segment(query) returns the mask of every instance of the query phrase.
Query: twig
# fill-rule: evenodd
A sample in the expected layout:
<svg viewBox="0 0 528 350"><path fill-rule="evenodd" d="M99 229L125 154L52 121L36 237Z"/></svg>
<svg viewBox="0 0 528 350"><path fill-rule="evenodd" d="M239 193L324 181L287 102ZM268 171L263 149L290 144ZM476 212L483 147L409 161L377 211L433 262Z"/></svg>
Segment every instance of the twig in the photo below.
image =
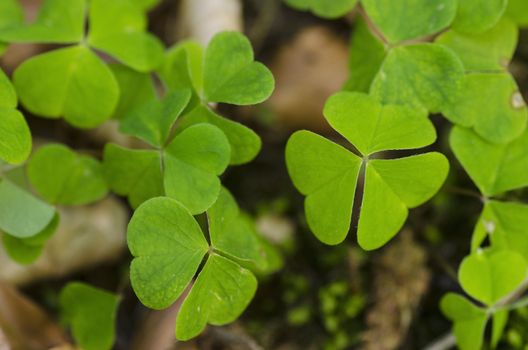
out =
<svg viewBox="0 0 528 350"><path fill-rule="evenodd" d="M446 350L451 348L455 346L456 344L456 340L454 336L451 332L449 332L444 335L436 340L432 343L424 348L424 350Z"/></svg>

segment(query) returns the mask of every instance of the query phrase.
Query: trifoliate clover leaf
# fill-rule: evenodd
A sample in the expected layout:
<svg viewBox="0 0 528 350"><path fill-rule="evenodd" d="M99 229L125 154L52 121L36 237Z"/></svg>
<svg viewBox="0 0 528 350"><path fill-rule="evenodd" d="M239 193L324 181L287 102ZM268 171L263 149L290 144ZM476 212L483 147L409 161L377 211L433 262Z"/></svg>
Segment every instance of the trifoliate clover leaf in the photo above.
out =
<svg viewBox="0 0 528 350"><path fill-rule="evenodd" d="M237 32L221 32L213 37L206 49L204 59L203 78L204 98L209 102L219 102L240 105L251 105L263 102L270 96L274 88L274 79L272 73L261 63L254 61L253 50L249 41L244 35Z"/></svg>
<svg viewBox="0 0 528 350"><path fill-rule="evenodd" d="M358 1L359 0L336 0L332 1L322 0L284 0L288 5L296 9L305 11L308 10L312 11L316 15L325 18L334 18L341 17L348 13L354 8Z"/></svg>
<svg viewBox="0 0 528 350"><path fill-rule="evenodd" d="M193 214L200 214L212 206L218 197L221 186L218 176L224 172L229 164L230 154L230 148L229 143L224 133L212 124L195 124L186 129L175 137L166 148L163 159L164 165L164 186L166 195L179 201Z"/></svg>
<svg viewBox="0 0 528 350"><path fill-rule="evenodd" d="M111 1L101 0L90 0L90 29L88 37L88 43L94 48L101 50L134 69L143 72L151 71L155 69L162 63L164 47L158 38L146 32L146 26L147 22L146 17L141 8L138 7L128 0L115 0Z"/></svg>
<svg viewBox="0 0 528 350"><path fill-rule="evenodd" d="M523 0L509 0L506 11L506 16L515 21L517 25L524 28L524 27L528 26L528 3Z"/></svg>
<svg viewBox="0 0 528 350"><path fill-rule="evenodd" d="M416 0L402 0L398 1L388 0L361 0L363 6L368 16L385 36L390 43L397 43L406 40L420 38L436 33L449 26L455 17L458 4L457 0L434 0L430 1Z"/></svg>
<svg viewBox="0 0 528 350"><path fill-rule="evenodd" d="M160 101L155 97L126 114L124 118L121 120L119 128L121 132L140 138L154 147L161 148L166 144L173 125L186 107L190 99L191 95L190 90L179 90L170 92Z"/></svg>
<svg viewBox="0 0 528 350"><path fill-rule="evenodd" d="M509 250L517 252L528 259L528 237L526 234L526 227L528 227L528 205L514 202L502 202L494 200L490 200L485 203L484 208L475 227L472 239L472 251L477 250L488 235L494 248L500 250Z"/></svg>
<svg viewBox="0 0 528 350"><path fill-rule="evenodd" d="M33 23L25 24L21 17L19 10L12 9L20 20L8 26L2 26L0 23L0 41L9 42L30 42L66 44L77 43L83 39L84 33L84 20L86 4L86 0L45 0L42 4L36 19Z"/></svg>
<svg viewBox="0 0 528 350"><path fill-rule="evenodd" d="M133 208L137 208L140 204L149 199L158 196L164 195L162 165L159 151L153 150L130 150L110 143L105 146L103 160L103 167L106 179L111 190L117 194L123 196L127 196L130 204Z"/></svg>
<svg viewBox="0 0 528 350"><path fill-rule="evenodd" d="M231 153L230 164L234 165L247 163L255 158L260 151L262 143L259 136L252 130L242 124L220 116L207 107L199 106L183 118L179 128L184 130L188 126L200 123L209 123L216 126L224 132L231 146Z"/></svg>
<svg viewBox="0 0 528 350"><path fill-rule="evenodd" d="M18 187L5 178L0 181L0 230L17 238L26 238L34 236L43 231L50 223L55 215L55 209L51 206Z"/></svg>
<svg viewBox="0 0 528 350"><path fill-rule="evenodd" d="M128 195L131 206L136 207L144 201L152 197L164 194L181 202L191 213L196 214L204 212L215 202L221 187L218 177L227 167L230 157L230 147L227 139L223 132L212 124L201 123L188 127L174 137L167 146L159 150L129 150L110 144L105 147L104 158L105 171L111 189L119 195Z"/></svg>
<svg viewBox="0 0 528 350"><path fill-rule="evenodd" d="M442 298L440 306L443 313L454 323L453 328L453 332L457 341L458 347L462 350L478 350L482 349L484 333L488 317L486 310L478 307L464 297L453 293L448 293Z"/></svg>
<svg viewBox="0 0 528 350"><path fill-rule="evenodd" d="M456 126L451 132L450 139L450 145L456 157L480 191L486 196L493 196L528 185L528 160L525 155L528 144L528 131L526 131L518 138L507 144L493 144L486 141L469 129Z"/></svg>
<svg viewBox="0 0 528 350"><path fill-rule="evenodd" d="M448 47L456 53L462 62L466 71L497 71L503 72L508 66L517 46L518 30L514 23L507 18L503 18L492 28L480 34L464 34L451 30L447 31L436 38L435 42Z"/></svg>
<svg viewBox="0 0 528 350"><path fill-rule="evenodd" d="M130 112L152 100L157 96L153 80L150 75L150 74L138 72L120 64L111 64L109 66L119 86L119 102L113 114L113 118L117 119L121 119Z"/></svg>
<svg viewBox="0 0 528 350"><path fill-rule="evenodd" d="M345 90L356 91L368 93L371 84L375 76L379 70L386 56L387 52L385 46L372 33L366 21L362 18L358 18L353 31L350 44L349 55L349 67L350 75L348 80L345 85Z"/></svg>
<svg viewBox="0 0 528 350"><path fill-rule="evenodd" d="M434 113L442 112L447 106L453 105L452 96L456 94L461 87L461 81L464 75L463 66L456 54L446 47L436 44L426 43L393 48L389 53L371 86L371 93L386 104L395 104L408 105L414 108L419 108ZM399 2L398 9L402 6Z"/></svg>
<svg viewBox="0 0 528 350"><path fill-rule="evenodd" d="M273 89L274 83L273 77L267 68L257 62L253 62L253 53L249 42L241 33L227 32L216 34L205 53L199 44L192 41L187 41L170 49L159 72L162 79L171 90L188 89L193 90L193 95L181 121L180 130L195 123L208 122L220 128L228 138L232 149L231 164L242 164L250 161L258 154L261 144L259 137L250 129L242 125L219 116L208 107L207 102L221 102L241 105L258 103L269 97ZM218 94L217 98L211 98L211 93Z"/></svg>
<svg viewBox="0 0 528 350"><path fill-rule="evenodd" d="M486 31L493 27L499 20L505 11L508 0L488 0L484 1L480 0L465 0L459 2L457 13L452 25L453 29L461 33L481 33Z"/></svg>
<svg viewBox="0 0 528 350"><path fill-rule="evenodd" d="M59 223L59 216L57 213L49 224L40 232L34 236L26 238L18 238L5 233L2 238L3 245L7 253L11 259L20 264L27 265L33 263L41 254L44 248L46 241L53 235L57 228Z"/></svg>
<svg viewBox="0 0 528 350"><path fill-rule="evenodd" d="M528 266L524 258L519 253L503 250L499 251L487 250L480 250L466 257L460 265L458 275L460 283L465 292L477 300L490 307L502 298L513 292L525 279L528 273Z"/></svg>
<svg viewBox="0 0 528 350"><path fill-rule="evenodd" d="M95 127L111 116L118 102L119 90L117 83L110 69L89 49L83 46L74 46L56 50L36 56L22 63L15 71L13 81L23 105L30 111L38 115L50 118L58 118L62 116L74 126L85 128ZM35 76L40 77L36 81Z"/></svg>
<svg viewBox="0 0 528 350"><path fill-rule="evenodd" d="M9 79L0 68L0 108L12 109L16 108L17 104L17 95L15 90Z"/></svg>
<svg viewBox="0 0 528 350"><path fill-rule="evenodd" d="M86 155L81 155L76 153L64 145L58 144L51 144L39 148L33 155L28 163L27 172L29 181L38 193L48 202L59 205L78 205L89 204L101 199L107 194L108 190L101 166L98 160Z"/></svg>
<svg viewBox="0 0 528 350"><path fill-rule="evenodd" d="M358 236L359 244L365 249L375 249L383 245L399 231L408 215L408 209L418 206L433 196L438 190L447 176L448 163L445 157L437 153L429 153L410 157L388 160L375 159L369 160L367 156L383 150L416 148L431 144L436 138L434 128L424 115L402 106L382 106L373 98L365 94L344 92L336 94L328 100L324 113L330 124L363 154L363 160L346 149L311 132L300 131L293 134L286 147L286 161L289 173L297 189L306 196L305 208L308 224L318 239L328 244L337 244L343 241L349 231L358 175L362 163L366 163L366 175L362 209L359 221Z"/></svg>
<svg viewBox="0 0 528 350"><path fill-rule="evenodd" d="M509 73L471 73L466 74L462 82L462 87L455 96L451 105L444 109L444 115L453 123L467 127L472 127L478 135L491 142L503 144L512 141L520 136L525 130L528 119L528 110L516 82Z"/></svg>
<svg viewBox="0 0 528 350"><path fill-rule="evenodd" d="M134 214L128 228L128 244L134 259L131 266L131 277L132 285L138 297L146 306L156 309L162 309L168 307L181 295L196 273L205 255L209 252L205 265L182 305L176 321L176 337L181 340L187 340L197 335L205 328L206 324L221 325L231 322L239 316L247 306L255 293L257 282L253 274L229 258L219 256L213 241L210 248L199 225L189 212L179 203L171 198L161 197L151 199L140 206ZM221 207L208 214L210 222L218 223L221 219L214 216L226 212L231 212L232 208L228 207L224 211ZM229 255L237 255L236 246L232 252L229 247L224 247Z"/></svg>
<svg viewBox="0 0 528 350"><path fill-rule="evenodd" d="M60 296L60 303L63 321L71 328L72 334L78 346L85 350L107 350L111 349L115 341L115 334L117 311L119 299L116 295L80 282L71 282L62 289Z"/></svg>

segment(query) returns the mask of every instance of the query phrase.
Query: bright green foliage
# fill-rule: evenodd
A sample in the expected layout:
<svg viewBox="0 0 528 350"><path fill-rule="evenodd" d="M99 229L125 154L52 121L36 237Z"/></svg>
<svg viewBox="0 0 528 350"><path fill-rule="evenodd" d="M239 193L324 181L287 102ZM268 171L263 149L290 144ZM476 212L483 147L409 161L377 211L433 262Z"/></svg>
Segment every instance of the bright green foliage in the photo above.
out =
<svg viewBox="0 0 528 350"><path fill-rule="evenodd" d="M4 29L22 22L24 18L24 14L21 7L18 3L18 0L5 0L0 3L0 32ZM2 55L7 47L7 44L0 41L0 56Z"/></svg>
<svg viewBox="0 0 528 350"><path fill-rule="evenodd" d="M107 144L104 150L103 163L103 167L108 184L111 190L119 195L127 196L130 204L133 208L137 208L141 203L153 197L164 195L162 167L160 155L158 151L148 150L131 150L112 144Z"/></svg>
<svg viewBox="0 0 528 350"><path fill-rule="evenodd" d="M371 93L387 104L395 104L408 105L414 108L421 108L432 113L442 112L453 103L453 96L457 94L461 86L461 81L464 72L462 64L455 54L448 48L435 44L427 43L394 48L390 51L381 68L374 80L371 87ZM402 6L398 2L398 7Z"/></svg>
<svg viewBox="0 0 528 350"><path fill-rule="evenodd" d="M259 136L252 130L240 123L221 117L213 111L206 107L200 106L196 108L182 120L181 128L198 123L209 123L221 129L229 141L231 148L231 153L230 164L234 165L247 163L256 157L260 150L262 143Z"/></svg>
<svg viewBox="0 0 528 350"><path fill-rule="evenodd" d="M6 179L0 179L0 230L17 238L25 238L34 236L43 231L50 223L55 215L55 211L53 207L33 196L15 185Z"/></svg>
<svg viewBox="0 0 528 350"><path fill-rule="evenodd" d="M504 332L509 316L509 311L506 309L498 311L493 314L492 329L491 346L494 350L496 348Z"/></svg>
<svg viewBox="0 0 528 350"><path fill-rule="evenodd" d="M90 0L90 30L88 38L88 43L93 47L107 53L127 65L136 70L143 72L151 71L157 68L162 62L164 49L162 43L154 36L146 32L147 19L143 11L128 0L115 0L111 1L103 0Z"/></svg>
<svg viewBox="0 0 528 350"><path fill-rule="evenodd" d="M352 34L350 45L350 56L349 63L350 77L345 85L345 89L353 91L368 92L373 79L379 70L386 56L386 48L371 32L365 20L358 18Z"/></svg>
<svg viewBox="0 0 528 350"><path fill-rule="evenodd" d="M132 0L132 4L133 3L141 9L145 11L146 10L148 10L156 6L161 0Z"/></svg>
<svg viewBox="0 0 528 350"><path fill-rule="evenodd" d="M501 144L512 141L519 137L525 130L528 118L528 110L512 76L506 73L473 73L465 75L462 85L451 106L445 110L445 116L455 124L467 127L473 127L476 133L488 141Z"/></svg>
<svg viewBox="0 0 528 350"><path fill-rule="evenodd" d="M519 26L524 27L528 26L528 3L524 0L509 0L508 5L506 11L506 15L515 21Z"/></svg>
<svg viewBox="0 0 528 350"><path fill-rule="evenodd" d="M77 154L66 146L59 144L51 144L39 148L30 159L27 169L28 179L37 192L48 202L59 205L77 205L88 204L101 199L107 194L108 190L103 174L102 167L99 161L89 156Z"/></svg>
<svg viewBox="0 0 528 350"><path fill-rule="evenodd" d="M473 181L482 193L486 196L493 196L508 191L523 187L528 185L528 160L526 156L526 150L528 146L528 133L526 130L522 136L507 144L492 144L484 140L472 131L468 129L460 127L454 127L450 136L450 145L455 155Z"/></svg>
<svg viewBox="0 0 528 350"><path fill-rule="evenodd" d="M61 292L60 297L61 315L64 321L71 329L74 338L78 346L85 350L111 350L115 341L115 327L119 299L116 295L80 282L70 282Z"/></svg>
<svg viewBox="0 0 528 350"><path fill-rule="evenodd" d="M86 4L86 0L45 0L41 7L36 20L32 23L26 24L23 20L23 16L20 15L21 9L13 9L19 21L11 23L9 26L0 26L0 41L11 42L31 42L48 43L67 44L80 42L84 35L84 20Z"/></svg>
<svg viewBox="0 0 528 350"><path fill-rule="evenodd" d="M312 11L316 15L325 18L335 18L344 16L354 8L358 0L335 0L331 1L323 0L284 0L288 5L296 9L305 11L308 10Z"/></svg>
<svg viewBox="0 0 528 350"><path fill-rule="evenodd" d="M18 263L26 265L34 262L39 257L43 250L46 242L55 232L59 223L59 216L57 213L50 223L40 232L34 236L26 238L18 238L7 234L2 237L3 245L9 257Z"/></svg>
<svg viewBox="0 0 528 350"><path fill-rule="evenodd" d="M113 116L116 119L120 119L132 111L138 108L144 104L152 100L156 97L156 92L154 84L150 74L138 72L120 64L113 64L109 66L119 86L119 99L117 107L115 109Z"/></svg>
<svg viewBox="0 0 528 350"><path fill-rule="evenodd" d="M493 247L500 250L509 250L517 252L521 254L528 260L528 237L526 234L526 227L528 227L528 206L524 204L513 202L502 202L494 200L485 202L485 206L474 230L472 242L472 251L477 250L488 233Z"/></svg>
<svg viewBox="0 0 528 350"><path fill-rule="evenodd" d="M210 102L219 102L240 105L251 105L263 102L270 96L274 88L274 78L270 71L261 63L255 62L251 44L245 36L236 32L222 32L213 37L206 50L204 59L203 78L204 98Z"/></svg>
<svg viewBox="0 0 528 350"><path fill-rule="evenodd" d="M452 25L452 28L461 33L480 33L490 29L498 22L505 10L508 0L459 0L458 12Z"/></svg>
<svg viewBox="0 0 528 350"><path fill-rule="evenodd" d="M484 332L488 317L486 310L479 308L462 296L452 293L448 293L442 298L440 307L443 313L454 323L453 328L453 332L457 340L457 344L461 350L482 350Z"/></svg>
<svg viewBox="0 0 528 350"><path fill-rule="evenodd" d="M376 249L386 243L402 226L407 216L407 209L418 206L433 196L440 187L447 176L448 164L444 156L434 153L391 160L363 160L340 146L308 131L300 131L293 134L286 147L286 159L288 170L297 189L306 196L305 207L308 224L318 238L326 244L337 244L344 240L349 231L357 179L362 162L366 164L366 174L362 208L358 230L358 242L365 249ZM344 92L331 96L325 107L324 114L330 124L365 156L384 150L419 148L433 143L436 135L431 123L421 114L402 106L381 105L373 98L365 94Z"/></svg>
<svg viewBox="0 0 528 350"><path fill-rule="evenodd" d="M251 272L241 267L232 261L216 254L211 254L181 308L176 321L176 338L183 340L187 340L196 336L203 331L207 323L214 325L223 325L233 322L244 310L254 296L257 286L257 280Z"/></svg>
<svg viewBox="0 0 528 350"><path fill-rule="evenodd" d="M238 224L238 208L228 193L224 189L218 201L208 214L210 226L211 245L210 248L197 222L183 206L171 198L161 197L148 200L136 210L128 228L128 244L134 259L131 266L131 279L133 287L140 300L150 308L161 309L168 307L181 295L196 273L205 255L209 253L206 264L199 274L179 313L176 324L176 335L178 339L187 340L199 334L207 324L221 325L230 323L242 313L255 293L257 282L252 273L239 265L237 261L241 260L252 261L258 240L248 237L255 234L252 230L240 230ZM240 250L242 242L246 242L245 250Z"/></svg>
<svg viewBox="0 0 528 350"><path fill-rule="evenodd" d="M115 145L110 144L106 146L104 156L105 172L111 189L121 195L128 195L131 205L136 207L147 199L163 194L178 200L194 214L202 213L214 203L220 190L221 185L218 176L224 172L229 162L230 156L230 146L228 140L221 130L211 124L201 123L188 127L170 141L167 146L158 151L142 150L127 150ZM174 120L173 109L167 107L166 111L172 113L160 113L161 123L144 120L150 122L146 124L136 123L134 131L143 130L143 135L159 135L165 133L167 123L162 119ZM177 103L181 100L181 96L173 101L167 100L171 105L175 100L179 111L183 110L184 104ZM165 144L164 135L160 137L161 143ZM156 130L153 126L162 127ZM149 134L149 130L154 132Z"/></svg>
<svg viewBox="0 0 528 350"><path fill-rule="evenodd" d="M118 102L119 90L117 83L109 68L89 49L83 46L74 46L67 48L56 50L36 56L22 63L14 73L13 81L22 102L27 109L36 114L50 118L57 118L62 116L73 125L82 128L89 128L97 126L112 114ZM39 79L35 80L36 75Z"/></svg>
<svg viewBox="0 0 528 350"><path fill-rule="evenodd" d="M358 226L358 241L361 247L369 250L379 248L390 240L402 227L408 215L408 208L414 208L429 200L441 187L447 176L449 165L446 158L440 153L432 152L415 156L390 160L373 160L367 163L366 168L365 183L361 213Z"/></svg>
<svg viewBox="0 0 528 350"><path fill-rule="evenodd" d="M502 19L492 28L482 33L476 34L464 34L451 30L444 33L437 37L435 41L452 49L458 56L462 62L466 71L504 71L509 65L517 44L518 34L518 30L514 23L507 19Z"/></svg>
<svg viewBox="0 0 528 350"><path fill-rule="evenodd" d="M487 250L474 253L465 258L460 266L458 274L460 283L463 288L469 295L488 306L492 305L510 293L514 291L519 284L527 277L528 267L526 262L520 254L512 251L496 251Z"/></svg>
<svg viewBox="0 0 528 350"><path fill-rule="evenodd" d="M18 164L24 161L29 155L32 144L30 131L22 114L15 109L17 104L17 98L15 90L7 77L1 69L0 72L0 159L12 164Z"/></svg>
<svg viewBox="0 0 528 350"><path fill-rule="evenodd" d="M208 209L217 199L221 186L218 176L223 173L229 164L230 154L230 147L227 139L221 130L211 124L196 124L186 129L175 137L167 147L164 156L164 186L166 195L179 201L193 214L199 214Z"/></svg>
<svg viewBox="0 0 528 350"><path fill-rule="evenodd" d="M380 30L390 43L397 43L406 40L424 37L437 32L449 26L453 20L457 11L458 1L454 0L431 0L427 1L419 0L362 0L362 3L368 16Z"/></svg>
<svg viewBox="0 0 528 350"><path fill-rule="evenodd" d="M196 123L208 122L220 128L226 135L231 145L231 164L241 164L250 161L257 155L261 145L260 139L253 131L242 125L219 116L209 108L208 102L217 102L244 105L260 103L270 96L274 87L274 81L271 72L263 65L255 61L250 43L242 34L233 32L223 32L216 35L212 40L204 53L199 44L191 41L185 42L169 50L164 63L160 69L160 76L170 89L190 89L194 92L186 112L191 112L182 119L181 129Z"/></svg>
<svg viewBox="0 0 528 350"><path fill-rule="evenodd" d="M149 100L125 115L120 124L120 131L126 134L134 136L143 140L152 146L158 148L162 148L168 140L169 134L173 125L186 107L190 99L191 95L189 90L180 90L169 92L161 101L156 98Z"/></svg>

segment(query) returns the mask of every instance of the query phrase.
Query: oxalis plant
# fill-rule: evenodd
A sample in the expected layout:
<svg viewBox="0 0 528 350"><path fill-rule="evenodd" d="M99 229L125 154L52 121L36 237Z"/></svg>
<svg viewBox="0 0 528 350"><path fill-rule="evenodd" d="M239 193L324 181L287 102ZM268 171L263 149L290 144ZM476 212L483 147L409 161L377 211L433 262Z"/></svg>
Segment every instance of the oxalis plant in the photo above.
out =
<svg viewBox="0 0 528 350"><path fill-rule="evenodd" d="M528 2L511 0L438 0L428 1L406 0L342 0L329 2L317 0L285 0L289 5L329 19L342 16L355 9L359 13L351 41L350 78L343 90L329 98L324 109L325 119L345 140L335 142L308 131L298 131L291 136L286 147L286 162L294 185L306 198L304 203L307 223L317 238L327 244L339 244L345 239L350 229L355 197L361 196L356 240L363 249L370 250L383 246L404 227L409 210L427 201L440 190L449 172L449 165L445 156L436 152L413 151L435 143L437 137L434 126L428 118L429 114L440 114L453 124L449 137L450 150L478 188L483 208L471 237L471 250L459 267L458 278L465 295L450 292L441 299L440 309L453 323L453 332L460 349L469 350L483 348L486 325L491 322L490 347L497 346L507 322L509 311L528 305L528 300L522 296L528 285L528 205L511 199L510 193L528 186L528 154L527 109L515 81L507 69L516 47L519 27L528 25Z"/></svg>
<svg viewBox="0 0 528 350"><path fill-rule="evenodd" d="M228 167L248 163L256 157L262 145L259 136L249 128L217 113L216 104L253 105L265 101L273 92L274 80L268 68L254 60L252 46L242 33L219 32L205 48L195 41L183 41L168 49L147 29L146 11L156 5L157 0L44 0L36 19L28 24L18 0L0 0L0 53L12 43L54 44L51 49L21 63L10 78L0 70L0 228L4 250L19 264L33 264L60 224L59 208L97 203L110 192L125 197L135 211L128 226L127 241L131 255L130 282L139 300L150 309L165 309L181 297L182 301L176 320L176 339L187 340L199 335L207 325L224 325L236 320L251 302L260 277L278 270L282 262L277 250L257 233L253 219L241 210L229 190L222 186L221 177ZM409 211L431 199L443 186L450 169L447 156L430 150L438 134L428 115L443 115L452 125L448 142L453 155L476 185L483 208L470 239L470 253L460 264L458 277L463 293L447 293L440 302L441 311L453 322L453 333L461 350L482 349L487 325L491 323L490 347L498 345L511 310L528 305L523 295L528 285L528 206L514 199L513 192L528 186L528 110L508 67L516 47L519 27L528 25L528 3L522 0L285 0L289 5L329 19L357 13L351 43L350 78L342 90L329 98L322 114L342 139L330 140L307 130L293 133L286 146L286 165L295 186L305 197L306 223L320 241L333 245L342 243L354 230L360 247L366 250L380 249L404 227ZM115 325L120 296L79 282L71 282L62 290L59 300L63 324L69 328L79 347L89 350L111 349L115 341ZM105 146L102 159L55 142L33 148L31 134L21 109L39 117L64 120L75 128L92 129L111 119L118 123L120 132L135 138L142 147L128 148L110 142ZM359 222L352 223L355 206Z"/></svg>
<svg viewBox="0 0 528 350"><path fill-rule="evenodd" d="M156 5L156 0L44 0L34 22L26 23L21 5L15 0L0 0L0 40L2 51L11 43L31 43L54 44L53 49L26 60L15 69L11 80L0 70L0 227L4 248L12 259L21 264L30 264L36 260L60 223L59 207L92 204L105 197L109 191L126 197L135 211L128 229L128 245L133 258L130 270L131 284L139 299L149 308L162 309L171 305L188 289L177 320L176 338L184 340L198 336L207 324L222 325L232 322L243 312L255 294L258 277L279 269L282 260L274 248L258 234L250 216L240 211L235 199L221 184L220 176L229 166L250 162L260 152L261 142L257 134L245 126L220 115L213 108L219 103L238 105L259 104L270 96L274 87L274 78L267 68L254 60L251 44L242 33L222 32L215 36L205 48L193 41L182 42L166 50L159 39L146 31L146 11ZM89 350L111 349L114 342L118 296L82 283L72 282L63 289L60 298L63 320L80 347ZM49 143L32 150L31 133L19 106L42 118L62 118L74 127L86 129L96 127L110 119L116 120L122 133L138 139L143 148L129 149L110 143L105 147L102 161L61 144ZM162 81L162 91L154 83Z"/></svg>

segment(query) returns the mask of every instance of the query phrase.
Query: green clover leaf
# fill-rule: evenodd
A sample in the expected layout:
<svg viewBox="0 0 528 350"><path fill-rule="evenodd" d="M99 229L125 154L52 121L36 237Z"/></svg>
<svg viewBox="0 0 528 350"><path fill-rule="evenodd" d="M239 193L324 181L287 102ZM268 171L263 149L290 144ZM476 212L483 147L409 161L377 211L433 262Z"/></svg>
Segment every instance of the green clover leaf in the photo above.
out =
<svg viewBox="0 0 528 350"><path fill-rule="evenodd" d="M371 93L387 104L400 104L422 109L434 113L442 112L446 107L453 104L453 97L461 87L461 82L464 72L463 66L456 54L449 49L437 44L426 43L392 48L371 85ZM398 7L402 6L398 2Z"/></svg>
<svg viewBox="0 0 528 350"><path fill-rule="evenodd" d="M502 16L507 6L508 0L488 0L484 1L478 0L465 0L459 2L457 14L452 24L452 28L457 31L463 33L481 33L493 27L499 20Z"/></svg>
<svg viewBox="0 0 528 350"><path fill-rule="evenodd" d="M151 71L155 69L162 63L164 47L158 38L146 32L146 17L141 8L137 6L128 0L115 0L111 1L101 0L90 0L90 29L88 37L88 43L94 48L101 50L134 69L143 72Z"/></svg>
<svg viewBox="0 0 528 350"><path fill-rule="evenodd" d="M302 194L306 195L305 208L308 224L318 239L327 244L337 244L343 241L349 231L357 180L361 166L365 164L366 170L363 201L358 230L358 242L362 248L370 250L382 246L401 228L408 214L408 209L418 206L433 196L438 190L447 176L448 162L444 156L434 152L410 157L388 160L367 158L370 154L386 150L411 149L430 145L437 137L431 122L422 114L406 107L393 105L383 106L372 97L361 93L343 92L335 95L328 100L324 113L330 124L362 153L363 160L346 149L311 132L300 131L293 134L286 147L286 161L293 183Z"/></svg>
<svg viewBox="0 0 528 350"><path fill-rule="evenodd" d="M62 116L73 125L82 128L93 128L111 116L118 102L119 90L117 83L109 68L89 49L83 46L73 46L67 48L59 49L33 57L21 64L14 73L13 81L22 102L29 111L48 118L58 118ZM39 77L37 83L34 79L35 75Z"/></svg>
<svg viewBox="0 0 528 350"><path fill-rule="evenodd" d="M374 78L378 72L387 54L386 48L372 33L366 21L362 18L358 18L352 35L350 44L349 67L350 75L348 80L345 85L346 90L363 92L367 93Z"/></svg>
<svg viewBox="0 0 528 350"><path fill-rule="evenodd" d="M255 62L251 44L245 36L237 32L221 32L213 37L206 49L204 59L203 78L204 98L210 102L219 102L240 105L251 105L263 102L270 96L274 88L274 79L269 69L259 62Z"/></svg>
<svg viewBox="0 0 528 350"><path fill-rule="evenodd" d="M310 10L316 15L325 18L336 18L344 16L354 8L358 1L359 0L336 0L332 1L320 0L284 0L288 5L296 9L305 11Z"/></svg>
<svg viewBox="0 0 528 350"><path fill-rule="evenodd" d="M19 4L17 0L5 0L0 3L0 33L4 29L17 24L23 21L24 15L22 8ZM3 43L0 39L0 56L3 54L8 45L7 43Z"/></svg>
<svg viewBox="0 0 528 350"><path fill-rule="evenodd" d="M510 74L504 73L473 73L466 74L462 82L462 88L455 97L452 105L444 110L444 115L453 123L466 127L473 127L476 133L490 142L503 144L514 140L524 133L528 119L528 110L516 82Z"/></svg>
<svg viewBox="0 0 528 350"><path fill-rule="evenodd" d="M458 274L460 283L465 292L477 300L489 306L493 305L498 301L512 292L527 278L528 266L524 258L518 253L511 251L502 251L480 250L464 258L459 268Z"/></svg>
<svg viewBox="0 0 528 350"><path fill-rule="evenodd" d="M452 293L448 293L442 298L440 306L442 311L450 320L454 322L453 328L453 332L456 338L458 347L462 350L478 350L482 349L485 328L488 318L487 311L476 306L471 302L462 296Z"/></svg>
<svg viewBox="0 0 528 350"><path fill-rule="evenodd" d="M46 241L53 235L57 228L60 220L57 212L50 223L39 233L33 236L25 238L20 238L7 234L3 235L2 242L5 249L10 258L20 264L27 265L36 261L43 251Z"/></svg>
<svg viewBox="0 0 528 350"><path fill-rule="evenodd" d="M28 24L24 23L20 8L16 10L11 0L7 2L11 13L15 15L18 21L13 21L10 25L4 26L0 25L0 41L11 42L32 42L45 43L68 44L78 43L83 39L84 33L84 19L86 8L86 0L45 0L42 4L36 19L33 23Z"/></svg>
<svg viewBox="0 0 528 350"><path fill-rule="evenodd" d="M119 100L112 117L116 119L121 119L131 112L154 99L157 95L153 80L150 75L150 74L138 72L120 64L111 64L109 66L116 80L119 87Z"/></svg>
<svg viewBox="0 0 528 350"><path fill-rule="evenodd" d="M200 45L192 41L187 41L170 49L163 64L159 70L160 76L170 89L190 89L194 92L181 123L180 130L196 123L208 122L220 128L227 136L231 145L231 164L241 164L251 161L258 153L261 146L260 138L253 131L241 124L221 117L209 108L208 102L217 102L244 105L260 103L269 97L274 87L274 80L270 71L263 65L254 61L253 53L250 43L242 34L233 32L224 32L218 34L214 37L204 53Z"/></svg>
<svg viewBox="0 0 528 350"><path fill-rule="evenodd" d="M504 17L492 28L482 33L476 34L463 34L453 30L447 31L436 38L435 42L448 47L456 53L462 62L466 71L491 71L504 72L508 66L515 51L517 45L518 35L518 29L512 21Z"/></svg>
<svg viewBox="0 0 528 350"><path fill-rule="evenodd" d="M34 188L44 199L50 203L61 205L78 205L89 204L101 199L107 194L108 190L103 174L102 167L98 160L86 155L79 155L64 145L58 144L50 144L40 148L34 153L29 162L27 168L27 172L29 181Z"/></svg>
<svg viewBox="0 0 528 350"><path fill-rule="evenodd" d="M424 37L436 33L449 26L455 17L458 4L457 0L434 0L425 2L421 0L402 0L398 1L388 0L361 0L363 6L368 16L391 43L397 43L402 41Z"/></svg>
<svg viewBox="0 0 528 350"><path fill-rule="evenodd" d="M202 213L214 204L221 187L218 177L227 167L230 157L230 147L227 139L221 130L211 124L201 123L187 128L175 136L166 147L159 150L128 150L115 145L109 144L105 147L104 158L105 171L111 189L118 194L127 195L132 206L136 207L144 201L152 197L164 194L178 200L194 214ZM185 108L180 104L180 110Z"/></svg>
<svg viewBox="0 0 528 350"><path fill-rule="evenodd" d="M160 102L157 98L153 98L145 103L127 113L120 123L119 127L120 131L126 134L134 136L143 140L156 148L162 148L168 140L169 134L173 125L189 103L191 95L189 90L170 91Z"/></svg>
<svg viewBox="0 0 528 350"><path fill-rule="evenodd" d="M117 311L119 299L116 295L80 282L71 282L64 287L60 294L61 315L65 323L70 326L75 340L78 346L86 350L107 350L111 349L115 341L115 334Z"/></svg>
<svg viewBox="0 0 528 350"><path fill-rule="evenodd" d="M480 191L486 196L493 196L528 185L528 161L524 154L528 146L528 131L524 131L523 135L509 143L505 144L492 144L483 139L470 129L455 126L452 130L450 136L450 145L456 157Z"/></svg>
<svg viewBox="0 0 528 350"><path fill-rule="evenodd" d="M141 205L134 214L128 228L128 244L134 259L131 266L131 277L132 285L139 299L149 308L160 309L168 307L179 297L190 283L207 253L207 260L184 302L177 317L176 326L176 337L181 340L186 340L196 336L205 328L206 324L221 325L229 323L238 317L248 305L254 294L257 286L257 280L251 272L237 263L239 259L245 260L251 258L247 251L240 250L240 243L259 244L248 236L255 235L252 230L239 230L236 225L238 208L227 191L223 190L218 200L208 213L211 236L211 246L209 246L199 225L189 212L179 203L171 198L161 197L151 199ZM249 252L253 251L253 246L249 246Z"/></svg>
<svg viewBox="0 0 528 350"><path fill-rule="evenodd" d="M132 0L132 2L142 10L144 11L149 10L158 5L161 0Z"/></svg>
<svg viewBox="0 0 528 350"><path fill-rule="evenodd" d="M34 236L43 231L50 223L55 215L55 209L51 206L15 185L7 179L0 179L0 230L8 234L18 238L26 238Z"/></svg>
<svg viewBox="0 0 528 350"><path fill-rule="evenodd" d="M0 68L0 159L12 164L19 164L26 160L31 150L32 144L31 136L29 128L22 114L15 109L17 104L17 98L16 93L10 81Z"/></svg>

